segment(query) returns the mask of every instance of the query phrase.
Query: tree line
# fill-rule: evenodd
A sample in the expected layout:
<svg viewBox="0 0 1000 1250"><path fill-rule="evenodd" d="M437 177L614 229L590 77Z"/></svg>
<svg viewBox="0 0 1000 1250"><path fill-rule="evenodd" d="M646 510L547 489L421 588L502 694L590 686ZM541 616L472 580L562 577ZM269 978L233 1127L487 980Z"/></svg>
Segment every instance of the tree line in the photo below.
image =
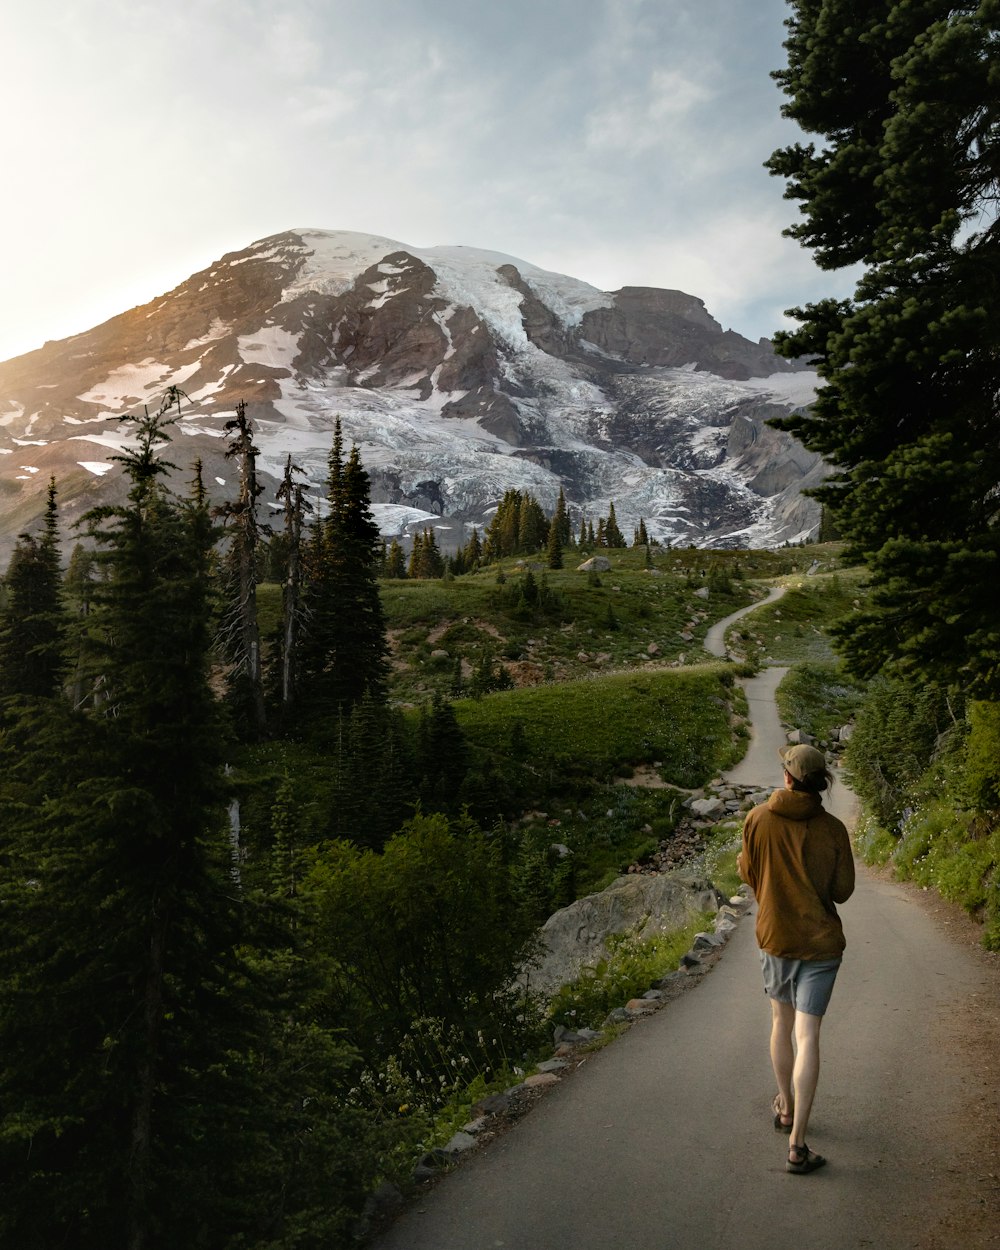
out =
<svg viewBox="0 0 1000 1250"><path fill-rule="evenodd" d="M523 1048L539 1021L512 985L535 928L569 883L495 823L511 796L489 761L472 761L449 701L439 697L409 722L387 701L388 651L377 577L382 552L361 457L334 428L324 499L312 513L291 459L279 488L281 534L269 535L257 516L256 448L243 404L227 428L239 486L232 502L212 508L197 464L180 494L169 454L171 420L182 396L171 391L157 415L135 419L130 448L117 456L130 488L123 504L92 509L83 520L86 538L61 572L57 484L50 483L42 531L19 536L4 582L0 630L0 1171L0 1241L24 1247L326 1247L348 1243L363 1202L397 1152L410 1150L454 1080L442 1082L432 1060L444 1036L487 1077ZM260 637L255 590L269 539L283 542L281 618L272 638ZM274 779L227 769L256 745L290 761ZM506 671L486 656L466 684L472 694L497 688ZM233 825L234 798L243 797L245 821Z"/></svg>

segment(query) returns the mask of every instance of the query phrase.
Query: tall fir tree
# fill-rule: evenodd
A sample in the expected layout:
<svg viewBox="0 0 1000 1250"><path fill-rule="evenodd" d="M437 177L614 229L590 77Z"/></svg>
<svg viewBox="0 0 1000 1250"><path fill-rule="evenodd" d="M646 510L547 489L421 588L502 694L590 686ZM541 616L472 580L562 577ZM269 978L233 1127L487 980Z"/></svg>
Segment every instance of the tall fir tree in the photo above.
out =
<svg viewBox="0 0 1000 1250"><path fill-rule="evenodd" d="M347 710L368 692L384 697L388 649L384 617L376 575L381 540L370 509L370 483L356 446L344 462L341 423L337 418L328 465L327 514L316 522L309 550L309 577L305 596L306 622L301 641L301 672L309 692L302 695L310 713L321 721L335 716L340 708Z"/></svg>
<svg viewBox="0 0 1000 1250"><path fill-rule="evenodd" d="M304 484L295 477L302 472L288 455L283 476L276 495L283 508L285 558L282 583L282 630L280 648L280 704L283 718L294 705L297 687L299 657L299 643L304 616L303 595L303 529L309 505L304 496Z"/></svg>
<svg viewBox="0 0 1000 1250"><path fill-rule="evenodd" d="M1000 478L996 396L1000 393L1000 322L994 314L1000 266L997 178L1000 145L1000 36L996 0L958 5L898 0L861 8L844 0L792 0L786 67L775 75L787 98L783 112L819 141L782 148L769 159L770 171L787 179L786 197L799 202L802 218L786 232L811 249L822 268L864 267L851 300L826 299L793 312L801 327L775 338L783 355L813 358L824 384L810 413L780 423L834 463L837 472L816 493L856 557L870 569L873 597L839 632L841 649L863 676L889 669L904 677L960 684L981 697L1000 699L1000 625L993 600L1000 567L997 482Z"/></svg>
<svg viewBox="0 0 1000 1250"><path fill-rule="evenodd" d="M41 697L55 694L61 685L67 670L66 648L68 620L62 592L62 576L60 568L57 493L54 479L49 483L44 524L40 537L22 534L16 543L5 580L6 605L0 619L0 698L14 695Z"/></svg>
<svg viewBox="0 0 1000 1250"><path fill-rule="evenodd" d="M547 565L549 569L556 570L563 568L563 545L560 535L561 528L556 517L554 518L549 528L547 548Z"/></svg>
<svg viewBox="0 0 1000 1250"><path fill-rule="evenodd" d="M16 940L0 964L3 1132L4 1174L0 1241L21 1245L127 1246L132 1250L163 1244L164 1228L183 1241L211 1220L198 1174L208 1159L194 1145L212 1117L221 1140L225 1135L215 1094L195 1076L219 1041L219 1013L226 1013L225 939L219 935L232 911L212 866L212 844L220 813L220 737L208 683L210 519L203 504L193 516L169 499L156 480L168 467L155 454L164 437L158 417L140 423L136 450L120 457L133 484L127 504L89 514L108 576L98 584L93 615L101 694L89 718L50 710L41 725L21 720L19 771L30 794L28 771L38 772L45 800L31 816L21 807L17 846L3 890ZM60 744L59 777L41 763L52 750L53 735ZM176 1209L175 1193L185 1191L187 1211Z"/></svg>
<svg viewBox="0 0 1000 1250"><path fill-rule="evenodd" d="M622 548L626 547L626 541L617 521L614 500L609 503L609 514L605 526L605 540L608 548Z"/></svg>
<svg viewBox="0 0 1000 1250"><path fill-rule="evenodd" d="M220 633L222 649L230 665L227 682L236 713L235 723L242 726L248 724L256 735L262 735L266 727L262 653L257 610L257 592L259 553L262 528L258 518L258 499L265 489L258 481L256 462L260 450L255 446L244 400L237 404L235 418L224 425L230 441L225 457L235 459L238 467L238 492L235 500L220 506L219 513L229 524L232 535L224 563L224 600Z"/></svg>

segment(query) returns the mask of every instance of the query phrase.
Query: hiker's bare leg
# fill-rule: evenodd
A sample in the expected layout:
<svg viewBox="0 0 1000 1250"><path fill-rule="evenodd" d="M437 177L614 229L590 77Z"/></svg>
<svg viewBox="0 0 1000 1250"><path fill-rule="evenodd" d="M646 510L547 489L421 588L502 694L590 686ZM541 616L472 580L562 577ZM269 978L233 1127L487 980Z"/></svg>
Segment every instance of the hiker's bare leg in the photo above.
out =
<svg viewBox="0 0 1000 1250"><path fill-rule="evenodd" d="M769 998L772 1012L772 1025L770 1041L770 1054L778 1088L779 1104L783 1118L786 1120L790 1117L794 1099L792 1087L794 1063L794 1052L792 1038L796 1015L794 1005Z"/></svg>
<svg viewBox="0 0 1000 1250"><path fill-rule="evenodd" d="M794 1012L795 1057L792 1075L792 1085L794 1093L794 1117L789 1146L802 1146L805 1141L808 1123L816 1091L820 1068L819 1040L822 1017L802 1012Z"/></svg>

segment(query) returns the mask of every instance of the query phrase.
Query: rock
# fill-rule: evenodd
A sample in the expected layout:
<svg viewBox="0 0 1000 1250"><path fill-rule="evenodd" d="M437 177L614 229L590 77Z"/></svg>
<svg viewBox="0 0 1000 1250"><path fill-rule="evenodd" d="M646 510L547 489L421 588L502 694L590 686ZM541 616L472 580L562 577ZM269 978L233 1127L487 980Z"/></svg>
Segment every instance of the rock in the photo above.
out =
<svg viewBox="0 0 1000 1250"><path fill-rule="evenodd" d="M623 1007L613 1008L604 1021L605 1025L610 1025L628 1022L630 1018L627 1009Z"/></svg>
<svg viewBox="0 0 1000 1250"><path fill-rule="evenodd" d="M450 659L450 653L445 649L438 648L431 651L430 658L436 660Z"/></svg>
<svg viewBox="0 0 1000 1250"><path fill-rule="evenodd" d="M485 1115L498 1115L507 1110L510 1102L510 1090L500 1093L488 1095L473 1107L473 1112L477 1117Z"/></svg>
<svg viewBox="0 0 1000 1250"><path fill-rule="evenodd" d="M843 743L850 741L854 733L855 729L854 724L846 724L839 729L837 733L837 741Z"/></svg>
<svg viewBox="0 0 1000 1250"><path fill-rule="evenodd" d="M796 745L803 744L810 745L814 745L814 738L803 730L799 729L793 729L787 735L788 744Z"/></svg>
<svg viewBox="0 0 1000 1250"><path fill-rule="evenodd" d="M694 591L694 596L707 600L710 595L709 587L700 587Z"/></svg>
<svg viewBox="0 0 1000 1250"><path fill-rule="evenodd" d="M524 1082L524 1086L530 1088L535 1088L551 1086L559 1082L559 1077L551 1072L539 1072L526 1078Z"/></svg>
<svg viewBox="0 0 1000 1250"><path fill-rule="evenodd" d="M658 644L651 642L646 649L647 654L652 657L660 654L661 650Z"/></svg>
<svg viewBox="0 0 1000 1250"><path fill-rule="evenodd" d="M476 1145L476 1139L472 1134L459 1130L444 1146L440 1148L440 1152L446 1159L450 1159L471 1149Z"/></svg>
<svg viewBox="0 0 1000 1250"><path fill-rule="evenodd" d="M661 1000L663 996L661 990L657 988L651 988L642 995L642 998L649 1001L657 1001Z"/></svg>
<svg viewBox="0 0 1000 1250"><path fill-rule="evenodd" d="M725 809L723 802L717 798L709 797L702 799L696 799L690 805L690 810L694 815L703 819L712 819L722 814Z"/></svg>
<svg viewBox="0 0 1000 1250"><path fill-rule="evenodd" d="M685 970L679 969L652 983L652 988L661 991L676 983L687 979Z"/></svg>
<svg viewBox="0 0 1000 1250"><path fill-rule="evenodd" d="M569 1066L567 1060L562 1058L554 1058L537 1064L537 1070L541 1073L554 1073L565 1069Z"/></svg>
<svg viewBox="0 0 1000 1250"><path fill-rule="evenodd" d="M686 968L690 968L700 966L702 958L693 951L689 951L682 956L680 960L681 965Z"/></svg>
<svg viewBox="0 0 1000 1250"><path fill-rule="evenodd" d="M643 1014L651 1011L655 1009L655 1003L649 1001L644 998L639 998L635 999L631 999L626 1003L625 1008L628 1013L635 1014Z"/></svg>
<svg viewBox="0 0 1000 1250"><path fill-rule="evenodd" d="M556 843L550 845L550 850L554 852L561 860L572 854L570 848L564 844Z"/></svg>
<svg viewBox="0 0 1000 1250"><path fill-rule="evenodd" d="M592 572L606 572L611 570L612 566L610 560L603 556L594 556L580 564L577 571Z"/></svg>
<svg viewBox="0 0 1000 1250"><path fill-rule="evenodd" d="M490 1116L480 1116L463 1126L463 1131L474 1136L483 1130L489 1124Z"/></svg>
<svg viewBox="0 0 1000 1250"><path fill-rule="evenodd" d="M715 889L707 879L676 872L653 875L637 874L619 878L606 889L578 900L550 917L539 933L543 955L538 967L524 969L522 977L532 989L547 995L578 977L584 967L594 965L607 955L607 938L613 934L631 933L642 939L683 926L704 911L715 911L719 902Z"/></svg>

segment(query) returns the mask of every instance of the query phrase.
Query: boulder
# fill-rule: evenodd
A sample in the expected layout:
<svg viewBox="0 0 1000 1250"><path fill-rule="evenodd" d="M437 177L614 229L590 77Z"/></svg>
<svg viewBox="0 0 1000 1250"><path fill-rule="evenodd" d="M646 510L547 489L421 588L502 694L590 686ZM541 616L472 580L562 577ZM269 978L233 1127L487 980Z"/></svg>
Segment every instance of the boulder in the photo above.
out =
<svg viewBox="0 0 1000 1250"><path fill-rule="evenodd" d="M655 876L635 875L619 878L603 891L582 898L551 916L539 933L542 957L537 967L525 970L523 974L531 989L544 994L552 994L561 986L576 979L585 967L594 965L607 955L608 936L628 933L643 938L683 927L699 914L717 909L719 897L709 880L678 873L665 873Z"/></svg>
<svg viewBox="0 0 1000 1250"><path fill-rule="evenodd" d="M592 572L607 572L611 570L612 566L610 561L607 557L601 556L594 556L580 564L577 571Z"/></svg>
<svg viewBox="0 0 1000 1250"><path fill-rule="evenodd" d="M703 819L712 819L723 814L726 809L723 801L715 797L708 797L701 799L697 799L690 803L690 810L692 814Z"/></svg>
<svg viewBox="0 0 1000 1250"><path fill-rule="evenodd" d="M795 729L788 732L787 737L788 743L794 745L804 744L809 745L813 745L815 740L811 735L800 729Z"/></svg>

